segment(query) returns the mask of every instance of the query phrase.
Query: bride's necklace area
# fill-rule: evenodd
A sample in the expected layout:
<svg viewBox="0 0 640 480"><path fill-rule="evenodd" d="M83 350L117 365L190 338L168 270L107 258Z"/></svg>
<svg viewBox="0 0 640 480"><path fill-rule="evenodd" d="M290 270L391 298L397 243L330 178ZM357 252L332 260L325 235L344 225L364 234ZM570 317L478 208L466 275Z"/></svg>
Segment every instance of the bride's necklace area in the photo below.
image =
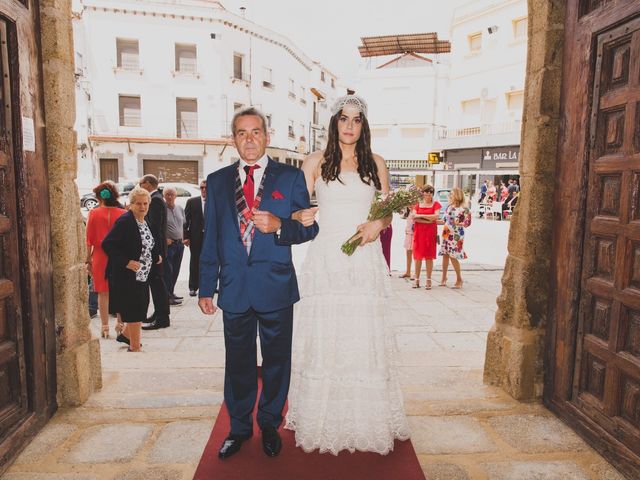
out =
<svg viewBox="0 0 640 480"><path fill-rule="evenodd" d="M342 159L341 164L341 171L351 171L356 172L358 169L358 163L357 156L358 155L354 154L349 157L345 158Z"/></svg>

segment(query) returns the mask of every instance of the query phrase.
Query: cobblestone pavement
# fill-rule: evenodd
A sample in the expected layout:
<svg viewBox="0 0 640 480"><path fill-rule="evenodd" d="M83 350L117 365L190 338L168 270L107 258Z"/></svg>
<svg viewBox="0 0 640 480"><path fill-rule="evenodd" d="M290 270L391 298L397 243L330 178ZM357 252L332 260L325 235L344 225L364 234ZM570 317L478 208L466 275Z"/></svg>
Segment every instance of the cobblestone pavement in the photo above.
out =
<svg viewBox="0 0 640 480"><path fill-rule="evenodd" d="M486 337L493 321L502 272L466 264L465 283L462 291L434 286L431 291L413 289L394 272L394 319L401 364L400 375L412 431L412 441L428 480L498 479L521 480L533 479L566 480L601 479L617 480L623 478L602 458L540 404L518 404L499 389L482 385L482 374ZM166 480L191 479L222 401L224 353L220 314L210 319L198 312L195 298L185 296L184 306L172 307L172 327L163 330L143 333L144 353L130 354L112 338L101 341L104 376L104 388L80 408L61 409L9 469L2 480ZM98 335L99 319L92 320L92 329ZM181 281L177 291L186 292L185 281Z"/></svg>

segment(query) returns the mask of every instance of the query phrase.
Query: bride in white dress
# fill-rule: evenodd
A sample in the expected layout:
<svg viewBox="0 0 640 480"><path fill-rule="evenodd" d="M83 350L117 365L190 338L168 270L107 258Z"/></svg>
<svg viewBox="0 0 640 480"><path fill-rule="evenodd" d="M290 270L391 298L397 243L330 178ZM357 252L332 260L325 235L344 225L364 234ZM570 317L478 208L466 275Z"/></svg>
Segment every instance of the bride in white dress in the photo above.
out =
<svg viewBox="0 0 640 480"><path fill-rule="evenodd" d="M315 190L318 202L320 232L310 245L298 279L302 299L294 306L294 323L291 382L285 428L295 430L296 444L307 452L317 450L337 455L340 450L377 452L384 455L393 450L394 439L405 440L410 437L395 365L395 338L390 323L391 286L378 235L391 221L391 217L382 220L367 222L369 208L377 190L384 194L389 192L388 171L384 160L370 151L370 132L366 119L367 103L353 94L338 99L330 123L327 150L309 155L302 166L311 195ZM340 251L341 244L357 230L361 233L362 243L350 257ZM304 224L312 223L315 209L297 212L294 218Z"/></svg>

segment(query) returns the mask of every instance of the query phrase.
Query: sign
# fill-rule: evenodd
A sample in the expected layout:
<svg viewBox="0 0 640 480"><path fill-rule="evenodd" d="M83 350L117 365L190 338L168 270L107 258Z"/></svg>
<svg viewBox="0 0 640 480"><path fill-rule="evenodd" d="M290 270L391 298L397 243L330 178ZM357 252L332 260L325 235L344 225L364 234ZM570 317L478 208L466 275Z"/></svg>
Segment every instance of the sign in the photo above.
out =
<svg viewBox="0 0 640 480"><path fill-rule="evenodd" d="M35 135L34 120L31 118L22 116L22 126L23 148L23 152L35 152L35 148L36 144L35 139Z"/></svg>
<svg viewBox="0 0 640 480"><path fill-rule="evenodd" d="M441 154L438 152L430 152L428 155L428 161L429 165L440 164L442 161Z"/></svg>
<svg viewBox="0 0 640 480"><path fill-rule="evenodd" d="M483 149L483 161L512 162L518 162L519 158L519 147L505 147L487 148Z"/></svg>

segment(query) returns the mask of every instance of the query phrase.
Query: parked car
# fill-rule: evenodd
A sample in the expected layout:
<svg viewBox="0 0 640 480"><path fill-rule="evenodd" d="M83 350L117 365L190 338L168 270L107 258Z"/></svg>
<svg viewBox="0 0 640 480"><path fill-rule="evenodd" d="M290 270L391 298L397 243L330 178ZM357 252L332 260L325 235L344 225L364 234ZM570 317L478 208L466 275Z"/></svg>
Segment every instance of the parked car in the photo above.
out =
<svg viewBox="0 0 640 480"><path fill-rule="evenodd" d="M80 201L81 207L87 210L91 210L98 206L98 200L93 192L89 192L81 197ZM120 183L116 183L119 192L121 196L128 195L130 191L134 188L135 184L134 182L122 182ZM124 203L123 199L121 199L121 203L125 204Z"/></svg>
<svg viewBox="0 0 640 480"><path fill-rule="evenodd" d="M168 182L164 183L159 183L158 189L161 193L166 186L171 186L175 188L177 193L176 203L184 208L188 199L193 197L200 196L200 190L199 185L195 184L186 183L180 182Z"/></svg>

